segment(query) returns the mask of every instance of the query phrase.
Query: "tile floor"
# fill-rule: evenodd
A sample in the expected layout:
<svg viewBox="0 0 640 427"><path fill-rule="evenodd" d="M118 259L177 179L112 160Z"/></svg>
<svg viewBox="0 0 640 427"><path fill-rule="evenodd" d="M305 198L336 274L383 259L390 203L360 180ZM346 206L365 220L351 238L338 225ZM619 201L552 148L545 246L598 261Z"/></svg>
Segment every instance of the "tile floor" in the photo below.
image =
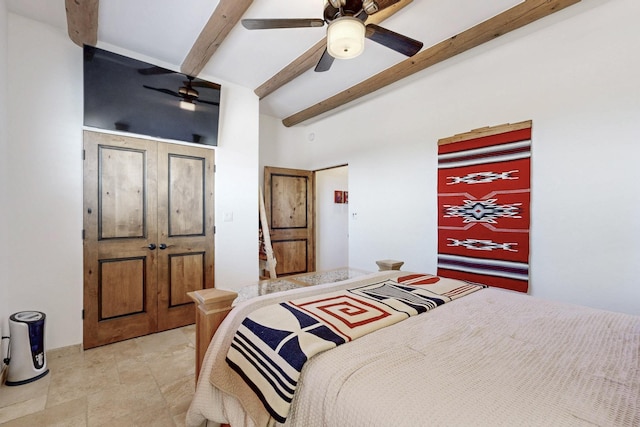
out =
<svg viewBox="0 0 640 427"><path fill-rule="evenodd" d="M8 427L30 426L183 426L186 413L194 392L195 326L176 329L84 351L74 347L48 352L47 363L50 373L41 379L25 385L10 387L0 386L0 425Z"/></svg>

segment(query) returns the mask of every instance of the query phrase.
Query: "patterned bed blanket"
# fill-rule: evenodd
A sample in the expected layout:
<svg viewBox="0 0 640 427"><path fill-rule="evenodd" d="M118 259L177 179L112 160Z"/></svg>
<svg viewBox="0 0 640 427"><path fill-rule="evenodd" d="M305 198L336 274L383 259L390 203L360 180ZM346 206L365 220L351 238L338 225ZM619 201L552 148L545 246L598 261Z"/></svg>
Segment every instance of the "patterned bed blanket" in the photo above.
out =
<svg viewBox="0 0 640 427"><path fill-rule="evenodd" d="M478 290L485 286L429 275L414 274L323 294L286 301L263 307L249 314L237 329L226 357L228 365L239 374L260 399L271 416L280 423L286 420L302 368L312 356L413 316L426 312L440 305Z"/></svg>
<svg viewBox="0 0 640 427"><path fill-rule="evenodd" d="M490 288L472 294L423 315L413 317L312 357L304 366L286 422L278 425L319 427L328 426L365 427L375 425L410 427L418 425L557 426L640 426L640 317L539 299L525 294ZM185 420L188 427L200 427L207 421L249 427L264 427L275 422L251 388L227 363L225 359L236 331L243 320L257 309L278 303L376 283L410 274L402 271L386 271L335 283L312 286L261 296L238 304L220 326L205 357L196 391Z"/></svg>

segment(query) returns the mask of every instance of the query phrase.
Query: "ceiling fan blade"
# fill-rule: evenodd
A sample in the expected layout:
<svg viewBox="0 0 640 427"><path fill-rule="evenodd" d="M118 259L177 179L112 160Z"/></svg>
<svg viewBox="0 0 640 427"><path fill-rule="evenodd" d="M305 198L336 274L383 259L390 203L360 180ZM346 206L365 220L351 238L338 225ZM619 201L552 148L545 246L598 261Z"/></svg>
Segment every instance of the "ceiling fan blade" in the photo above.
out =
<svg viewBox="0 0 640 427"><path fill-rule="evenodd" d="M241 22L244 27L250 30L268 29L289 28L321 27L324 25L324 20L320 19L243 19Z"/></svg>
<svg viewBox="0 0 640 427"><path fill-rule="evenodd" d="M314 70L316 72L321 72L328 71L331 67L334 61L334 57L333 57L329 54L327 49L325 48L324 52L322 56L318 62Z"/></svg>
<svg viewBox="0 0 640 427"><path fill-rule="evenodd" d="M161 67L153 66L152 67L146 68L142 68L137 70L139 74L146 75L168 74L174 73L176 72Z"/></svg>
<svg viewBox="0 0 640 427"><path fill-rule="evenodd" d="M367 24L365 37L367 38L389 48L407 56L413 56L422 49L424 43L392 31L374 24Z"/></svg>
<svg viewBox="0 0 640 427"><path fill-rule="evenodd" d="M193 87L199 87L215 89L220 89L220 85L218 84L205 81L191 81L190 84ZM188 82L185 81L184 84L186 85Z"/></svg>
<svg viewBox="0 0 640 427"><path fill-rule="evenodd" d="M178 93L168 89L162 88L157 88L145 85L143 85L144 88L157 91L162 93L166 94L180 98L183 98Z"/></svg>
<svg viewBox="0 0 640 427"><path fill-rule="evenodd" d="M219 102L209 101L200 99L196 99L195 102L208 104L216 106L218 106L220 105Z"/></svg>

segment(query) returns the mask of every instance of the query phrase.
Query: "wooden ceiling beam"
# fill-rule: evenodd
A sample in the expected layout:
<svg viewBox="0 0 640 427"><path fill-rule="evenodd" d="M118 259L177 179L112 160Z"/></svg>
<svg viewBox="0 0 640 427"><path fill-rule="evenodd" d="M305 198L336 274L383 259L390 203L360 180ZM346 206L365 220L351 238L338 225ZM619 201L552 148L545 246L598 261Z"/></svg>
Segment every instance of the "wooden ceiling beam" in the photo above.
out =
<svg viewBox="0 0 640 427"><path fill-rule="evenodd" d="M81 47L85 44L93 46L97 44L99 0L65 0L65 7L67 20L68 34L70 38L73 42Z"/></svg>
<svg viewBox="0 0 640 427"><path fill-rule="evenodd" d="M254 91L257 96L262 99L309 70L315 67L323 54L326 46L326 37L325 37L304 53L260 86ZM372 15L367 19L366 24L379 24L383 21L411 3L414 0L391 0L396 3L389 6L379 12ZM390 0L385 0L387 4Z"/></svg>
<svg viewBox="0 0 640 427"><path fill-rule="evenodd" d="M239 21L250 5L252 4L253 0L221 0L196 40L190 51L181 65L181 72L188 75L197 76L203 69L233 28Z"/></svg>
<svg viewBox="0 0 640 427"><path fill-rule="evenodd" d="M286 118L281 122L288 127L293 126L332 110L359 98L369 94L409 76L512 31L525 26L531 23L581 1L582 0L526 0L521 3L461 33L420 52L414 56L399 63L344 91Z"/></svg>
<svg viewBox="0 0 640 427"><path fill-rule="evenodd" d="M293 80L315 66L324 52L326 45L326 36L304 53L253 91L261 99L262 99Z"/></svg>

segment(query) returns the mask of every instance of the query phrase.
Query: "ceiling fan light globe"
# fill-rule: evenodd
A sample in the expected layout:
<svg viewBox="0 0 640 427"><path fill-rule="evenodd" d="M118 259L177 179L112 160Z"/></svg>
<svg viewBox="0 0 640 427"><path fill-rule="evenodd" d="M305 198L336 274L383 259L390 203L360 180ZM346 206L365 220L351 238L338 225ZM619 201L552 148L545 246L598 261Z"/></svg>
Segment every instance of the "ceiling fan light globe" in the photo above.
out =
<svg viewBox="0 0 640 427"><path fill-rule="evenodd" d="M184 110L191 111L195 111L196 107L194 102L187 100L181 100L179 103L179 107Z"/></svg>
<svg viewBox="0 0 640 427"><path fill-rule="evenodd" d="M327 30L327 49L330 55L338 59L349 59L354 58L362 53L364 49L365 33L365 27L362 21L356 18L345 16L332 21Z"/></svg>

